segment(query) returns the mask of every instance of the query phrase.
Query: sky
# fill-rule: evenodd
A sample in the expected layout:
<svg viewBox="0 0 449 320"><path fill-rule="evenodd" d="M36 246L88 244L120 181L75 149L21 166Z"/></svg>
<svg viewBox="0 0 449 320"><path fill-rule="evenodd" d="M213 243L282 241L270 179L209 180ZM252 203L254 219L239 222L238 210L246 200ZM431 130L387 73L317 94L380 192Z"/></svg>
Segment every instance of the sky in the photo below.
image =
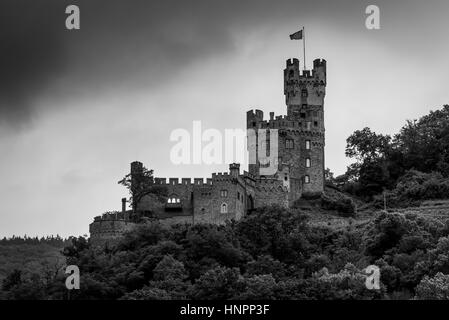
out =
<svg viewBox="0 0 449 320"><path fill-rule="evenodd" d="M120 210L122 197L127 196L127 190L116 182L129 172L130 161L140 160L159 177L209 177L211 173L227 171L229 165L172 164L169 152L175 143L169 139L173 130L180 128L192 131L193 121L201 121L203 129L246 129L246 111L256 108L279 115L287 113L283 92L283 71L286 59L296 57L303 61L301 41L291 41L287 36L304 26L306 30L306 61L309 69L314 58L327 59L327 89L325 101L326 165L336 174L343 174L350 161L344 154L346 139L353 131L367 126L379 133L394 134L410 119L415 119L449 102L447 83L449 64L448 18L449 2L442 0L419 1L415 0L330 1L204 0L181 1L125 0L38 0L1 0L0 8L0 236L59 234L63 236L88 234L88 226L95 216L110 210ZM67 30L65 9L70 3L80 7L80 30ZM365 8L373 4L380 8L380 30L367 30Z"/></svg>

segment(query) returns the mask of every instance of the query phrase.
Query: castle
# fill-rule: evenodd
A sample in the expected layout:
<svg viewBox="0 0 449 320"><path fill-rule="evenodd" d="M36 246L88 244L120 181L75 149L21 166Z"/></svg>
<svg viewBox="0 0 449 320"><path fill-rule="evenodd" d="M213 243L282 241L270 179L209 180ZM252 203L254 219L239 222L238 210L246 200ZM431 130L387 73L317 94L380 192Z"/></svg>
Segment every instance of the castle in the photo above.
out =
<svg viewBox="0 0 449 320"><path fill-rule="evenodd" d="M247 171L240 172L240 164L232 163L229 167L229 173L215 173L205 181L201 178L181 178L168 178L151 178L143 187L139 181L143 181L145 177L143 164L138 161L131 163L130 180L133 197L132 210L126 210L126 198L122 199L122 211L96 217L90 227L91 242L99 244L120 238L124 231L129 230L142 220L155 219L167 224L180 223L208 223L221 224L228 220L238 220L256 208L274 204L288 207L304 195L321 194L324 189L324 151L325 139L324 116L324 102L326 83L326 61L322 59L314 60L312 70L300 70L299 59L288 59L284 71L284 92L288 115L276 116L271 111L269 120L265 120L262 110L251 110L247 112L247 132L253 134L248 145L250 163ZM275 167L269 175L264 168L267 164L265 155L273 143L277 143L277 153L270 158ZM270 131L278 133L271 136Z"/></svg>

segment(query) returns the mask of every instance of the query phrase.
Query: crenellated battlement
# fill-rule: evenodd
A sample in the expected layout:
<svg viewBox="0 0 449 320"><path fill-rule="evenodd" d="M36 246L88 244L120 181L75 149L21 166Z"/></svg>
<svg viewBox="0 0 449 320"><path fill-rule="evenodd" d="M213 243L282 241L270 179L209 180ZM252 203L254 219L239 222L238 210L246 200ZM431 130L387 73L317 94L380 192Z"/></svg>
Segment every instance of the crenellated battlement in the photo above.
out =
<svg viewBox="0 0 449 320"><path fill-rule="evenodd" d="M316 128L311 126L311 122L312 118L309 117L302 119L295 118L291 116L286 115L282 115L274 117L274 113L270 113L270 119L266 120L258 118L248 118L247 125L248 125L247 129L278 129L291 131L295 134L308 135L312 135L316 134L319 135L325 133L320 133L321 128ZM313 106L308 109L313 111Z"/></svg>
<svg viewBox="0 0 449 320"><path fill-rule="evenodd" d="M208 185L212 184L212 179L208 178L206 180L203 178L193 178L193 182L192 183L192 178L181 178L181 180L178 178L168 178L168 182L167 183L167 178L156 177L155 179L154 177L154 184L157 185L184 185L188 186L195 185Z"/></svg>
<svg viewBox="0 0 449 320"><path fill-rule="evenodd" d="M322 68L326 69L326 63L327 63L325 59L315 59L313 62L313 68L315 69Z"/></svg>
<svg viewBox="0 0 449 320"><path fill-rule="evenodd" d="M244 177L247 177L251 179L256 179L256 176L246 171L244 171L243 174Z"/></svg>
<svg viewBox="0 0 449 320"><path fill-rule="evenodd" d="M301 70L299 64L299 59L288 59L284 71L284 94L287 86L295 85L296 86L314 86L314 87L326 85L326 60L322 59L315 59L313 62L313 70Z"/></svg>
<svg viewBox="0 0 449 320"><path fill-rule="evenodd" d="M212 181L216 181L231 180L235 180L235 177L229 173L227 172L215 172L217 173L212 173Z"/></svg>

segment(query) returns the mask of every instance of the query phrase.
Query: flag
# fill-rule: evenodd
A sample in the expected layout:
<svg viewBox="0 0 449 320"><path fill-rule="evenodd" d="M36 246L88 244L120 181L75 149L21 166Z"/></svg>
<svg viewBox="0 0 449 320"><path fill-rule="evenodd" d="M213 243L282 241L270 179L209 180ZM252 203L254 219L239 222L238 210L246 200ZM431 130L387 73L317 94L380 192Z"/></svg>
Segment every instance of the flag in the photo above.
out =
<svg viewBox="0 0 449 320"><path fill-rule="evenodd" d="M303 30L299 30L301 31L298 31L290 35L290 39L293 40L299 40L303 39Z"/></svg>

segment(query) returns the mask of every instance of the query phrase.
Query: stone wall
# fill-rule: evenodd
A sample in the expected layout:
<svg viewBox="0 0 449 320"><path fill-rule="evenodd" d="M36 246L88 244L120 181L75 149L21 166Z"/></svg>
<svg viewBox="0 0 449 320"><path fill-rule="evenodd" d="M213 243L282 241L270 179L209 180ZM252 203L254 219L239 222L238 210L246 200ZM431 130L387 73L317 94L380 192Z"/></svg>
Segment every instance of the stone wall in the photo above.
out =
<svg viewBox="0 0 449 320"><path fill-rule="evenodd" d="M124 233L133 229L137 224L121 219L117 220L111 217L102 219L104 218L97 217L89 226L90 238L90 243L94 246L102 246L106 244L111 246L116 244L122 237Z"/></svg>

